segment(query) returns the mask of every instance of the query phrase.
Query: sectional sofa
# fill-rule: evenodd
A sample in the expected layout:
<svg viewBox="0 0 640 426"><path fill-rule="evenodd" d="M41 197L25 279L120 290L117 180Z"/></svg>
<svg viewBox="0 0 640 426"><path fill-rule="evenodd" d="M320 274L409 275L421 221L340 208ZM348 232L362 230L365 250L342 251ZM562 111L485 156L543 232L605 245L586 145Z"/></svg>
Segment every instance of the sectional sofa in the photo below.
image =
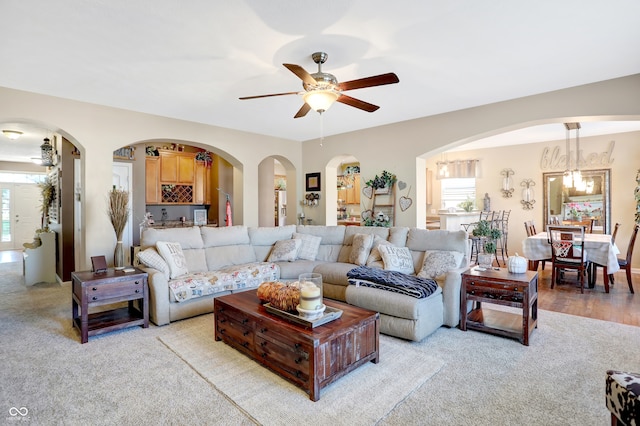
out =
<svg viewBox="0 0 640 426"><path fill-rule="evenodd" d="M295 281L302 272L317 272L323 275L323 296L379 312L381 320L381 332L405 339L419 341L443 325L455 327L459 322L461 273L469 266L469 239L464 231L429 230L401 227L382 228L378 227L289 225L280 227L191 227L162 229L148 228L141 235L140 267L149 273L150 303L150 319L158 326L213 311L213 297L256 288L261 282L274 280ZM381 245L397 248L410 255L410 270L406 274L424 273L427 257L437 253L455 254L455 265L450 264L433 276L438 285L429 297L419 298L367 286L350 284L347 273L360 265L380 269L394 269L380 255L390 251Z"/></svg>

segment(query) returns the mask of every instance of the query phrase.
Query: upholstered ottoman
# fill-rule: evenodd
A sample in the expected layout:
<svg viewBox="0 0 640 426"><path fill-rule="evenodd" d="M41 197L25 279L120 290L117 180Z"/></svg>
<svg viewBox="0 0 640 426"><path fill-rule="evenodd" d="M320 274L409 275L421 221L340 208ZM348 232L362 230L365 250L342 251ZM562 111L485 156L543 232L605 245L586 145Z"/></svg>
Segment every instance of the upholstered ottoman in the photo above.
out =
<svg viewBox="0 0 640 426"><path fill-rule="evenodd" d="M606 406L611 412L611 424L614 425L621 423L627 426L640 425L640 401L638 400L640 393L640 374L609 370L606 373Z"/></svg>
<svg viewBox="0 0 640 426"><path fill-rule="evenodd" d="M380 316L380 332L386 334L409 340L420 341L443 325L443 302L442 291L439 286L435 292L428 297L420 299L413 297L380 289L361 286L349 285L346 289L346 300L349 304L379 312Z"/></svg>

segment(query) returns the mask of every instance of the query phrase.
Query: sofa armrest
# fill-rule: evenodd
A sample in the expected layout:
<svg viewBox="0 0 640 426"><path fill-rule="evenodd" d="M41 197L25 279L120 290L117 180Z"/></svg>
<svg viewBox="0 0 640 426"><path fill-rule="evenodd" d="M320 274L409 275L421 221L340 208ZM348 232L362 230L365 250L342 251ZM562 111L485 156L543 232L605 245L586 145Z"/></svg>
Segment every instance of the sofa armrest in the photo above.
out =
<svg viewBox="0 0 640 426"><path fill-rule="evenodd" d="M444 313L443 324L451 327L457 327L460 321L460 306L462 274L469 268L465 267L451 270L446 273L444 282L441 286L442 288Z"/></svg>
<svg viewBox="0 0 640 426"><path fill-rule="evenodd" d="M140 265L139 268L148 273L149 299L149 316L151 321L158 326L165 325L170 323L169 298L169 292L168 279L164 273L153 268L147 267Z"/></svg>

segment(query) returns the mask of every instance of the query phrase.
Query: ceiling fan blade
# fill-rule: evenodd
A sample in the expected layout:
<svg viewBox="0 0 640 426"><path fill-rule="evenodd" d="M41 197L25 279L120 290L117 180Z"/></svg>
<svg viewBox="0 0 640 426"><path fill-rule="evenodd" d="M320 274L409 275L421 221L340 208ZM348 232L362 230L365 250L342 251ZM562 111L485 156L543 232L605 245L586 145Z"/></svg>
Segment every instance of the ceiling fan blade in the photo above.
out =
<svg viewBox="0 0 640 426"><path fill-rule="evenodd" d="M379 106L368 103L346 95L341 94L336 101L368 112L373 112L380 108Z"/></svg>
<svg viewBox="0 0 640 426"><path fill-rule="evenodd" d="M343 91L389 84L399 83L399 79L395 73L387 73L379 75L340 83L338 86Z"/></svg>
<svg viewBox="0 0 640 426"><path fill-rule="evenodd" d="M298 65L292 64L287 64L283 64L283 65L301 79L305 83L309 85L317 85L316 81L306 70Z"/></svg>
<svg viewBox="0 0 640 426"><path fill-rule="evenodd" d="M300 92L285 92L287 93L268 94L264 95L260 95L244 97L241 97L238 99L243 100L252 99L277 96L288 95L297 94Z"/></svg>
<svg viewBox="0 0 640 426"><path fill-rule="evenodd" d="M305 102L293 118L297 118L304 117L311 109L311 107L306 103Z"/></svg>

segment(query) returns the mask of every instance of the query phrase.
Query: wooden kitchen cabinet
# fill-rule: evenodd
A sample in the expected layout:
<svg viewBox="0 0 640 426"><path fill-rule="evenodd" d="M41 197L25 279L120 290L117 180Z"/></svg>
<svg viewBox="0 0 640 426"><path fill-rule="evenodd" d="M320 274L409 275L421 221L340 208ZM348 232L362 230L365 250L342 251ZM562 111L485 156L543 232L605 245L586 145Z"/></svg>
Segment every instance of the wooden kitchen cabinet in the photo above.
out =
<svg viewBox="0 0 640 426"><path fill-rule="evenodd" d="M360 205L360 174L354 174L353 182L351 188L346 188L346 204L355 204Z"/></svg>
<svg viewBox="0 0 640 426"><path fill-rule="evenodd" d="M160 158L160 182L163 184L174 184L193 185L195 177L195 153L191 153L171 151L159 150Z"/></svg>
<svg viewBox="0 0 640 426"><path fill-rule="evenodd" d="M160 158L147 156L145 163L145 190L146 204L158 204L160 201L161 192L160 187Z"/></svg>
<svg viewBox="0 0 640 426"><path fill-rule="evenodd" d="M205 205L211 205L211 200L210 182L211 174L211 168L207 166L205 161L196 161L195 164L194 193L194 204Z"/></svg>

